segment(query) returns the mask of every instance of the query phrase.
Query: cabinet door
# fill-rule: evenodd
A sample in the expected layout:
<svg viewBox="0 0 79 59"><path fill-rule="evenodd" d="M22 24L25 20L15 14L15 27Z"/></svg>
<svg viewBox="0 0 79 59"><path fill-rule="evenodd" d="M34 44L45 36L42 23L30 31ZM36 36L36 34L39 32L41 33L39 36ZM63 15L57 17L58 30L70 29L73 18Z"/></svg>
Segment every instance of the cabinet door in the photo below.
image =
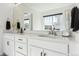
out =
<svg viewBox="0 0 79 59"><path fill-rule="evenodd" d="M3 43L4 41L3 45L4 53L10 56L13 56L14 54L14 41L10 40L6 38L4 38L4 39Z"/></svg>
<svg viewBox="0 0 79 59"><path fill-rule="evenodd" d="M70 50L69 51L71 56L79 56L79 42L71 42L70 45L69 49L70 47Z"/></svg>
<svg viewBox="0 0 79 59"><path fill-rule="evenodd" d="M29 49L30 56L42 56L43 54L43 50L40 48L31 46L29 47L30 51Z"/></svg>
<svg viewBox="0 0 79 59"><path fill-rule="evenodd" d="M24 56L24 55L17 52L15 52L15 56Z"/></svg>
<svg viewBox="0 0 79 59"><path fill-rule="evenodd" d="M44 54L42 55L47 56L66 56L64 54L54 51L52 51L44 49Z"/></svg>

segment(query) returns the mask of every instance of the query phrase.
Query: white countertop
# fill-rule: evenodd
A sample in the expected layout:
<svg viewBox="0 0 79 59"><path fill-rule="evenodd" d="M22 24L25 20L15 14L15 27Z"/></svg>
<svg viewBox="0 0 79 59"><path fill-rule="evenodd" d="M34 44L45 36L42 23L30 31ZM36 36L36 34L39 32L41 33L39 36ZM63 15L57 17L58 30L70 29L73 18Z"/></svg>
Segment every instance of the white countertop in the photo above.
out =
<svg viewBox="0 0 79 59"><path fill-rule="evenodd" d="M12 35L16 35L14 36L19 35L26 37L28 37L30 39L36 39L46 41L55 42L68 43L69 43L70 40L71 42L71 38L69 37L65 37L59 36L47 35L46 33L47 37L42 37L39 35L43 35L45 34L32 33L22 33L24 34L16 33L5 33L3 34Z"/></svg>

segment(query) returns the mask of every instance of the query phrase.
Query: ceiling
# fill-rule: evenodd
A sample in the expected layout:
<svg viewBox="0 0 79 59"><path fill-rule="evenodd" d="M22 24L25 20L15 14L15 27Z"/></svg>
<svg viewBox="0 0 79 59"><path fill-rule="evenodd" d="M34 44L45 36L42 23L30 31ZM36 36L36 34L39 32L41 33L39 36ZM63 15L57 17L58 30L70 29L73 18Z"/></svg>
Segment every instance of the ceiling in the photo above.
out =
<svg viewBox="0 0 79 59"><path fill-rule="evenodd" d="M23 3L22 5L26 7L26 6L30 8L38 11L42 11L52 9L59 8L67 6L72 5L72 3Z"/></svg>

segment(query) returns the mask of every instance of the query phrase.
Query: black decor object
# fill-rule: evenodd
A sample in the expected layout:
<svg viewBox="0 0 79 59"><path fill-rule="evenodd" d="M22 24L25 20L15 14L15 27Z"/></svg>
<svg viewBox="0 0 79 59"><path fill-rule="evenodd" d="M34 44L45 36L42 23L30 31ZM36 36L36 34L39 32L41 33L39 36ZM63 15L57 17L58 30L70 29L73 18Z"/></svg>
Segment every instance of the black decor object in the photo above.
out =
<svg viewBox="0 0 79 59"><path fill-rule="evenodd" d="M5 53L4 53L0 56L9 56Z"/></svg>
<svg viewBox="0 0 79 59"><path fill-rule="evenodd" d="M11 28L11 26L10 21L6 21L6 30L10 30Z"/></svg>
<svg viewBox="0 0 79 59"><path fill-rule="evenodd" d="M75 7L73 9L72 7L71 14L71 29L72 27L74 32L79 30L79 8Z"/></svg>
<svg viewBox="0 0 79 59"><path fill-rule="evenodd" d="M21 32L19 33L23 33L23 29L21 27Z"/></svg>
<svg viewBox="0 0 79 59"><path fill-rule="evenodd" d="M17 29L20 29L20 22L17 22Z"/></svg>

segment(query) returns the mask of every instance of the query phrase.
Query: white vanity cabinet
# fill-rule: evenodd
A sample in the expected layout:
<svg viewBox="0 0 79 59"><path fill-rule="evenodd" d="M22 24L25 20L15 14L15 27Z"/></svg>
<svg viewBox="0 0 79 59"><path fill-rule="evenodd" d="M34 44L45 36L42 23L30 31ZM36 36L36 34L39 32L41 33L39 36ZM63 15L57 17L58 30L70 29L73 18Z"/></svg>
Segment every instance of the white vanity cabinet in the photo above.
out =
<svg viewBox="0 0 79 59"><path fill-rule="evenodd" d="M4 53L5 53L9 56L67 56L70 54L68 53L74 51L72 48L76 49L73 47L75 47L75 43L72 47L72 43L70 46L71 46L71 49L68 48L70 48L68 42L65 41L67 40L60 38L61 39L56 38L42 37L34 36L30 35L32 36L28 35L30 36L25 35L21 34L23 35L19 34L5 34L4 36L3 43L3 47ZM71 53L72 55L74 54L72 53ZM78 49L77 50L78 52ZM69 51L70 50L72 51Z"/></svg>
<svg viewBox="0 0 79 59"><path fill-rule="evenodd" d="M3 43L3 51L6 55L10 56L14 56L14 35L8 34L4 34Z"/></svg>
<svg viewBox="0 0 79 59"><path fill-rule="evenodd" d="M75 42L77 41L71 41L69 44L69 49L70 53L69 51L70 54L68 55L73 56L79 56L79 41Z"/></svg>
<svg viewBox="0 0 79 59"><path fill-rule="evenodd" d="M58 42L54 42L49 40L49 38L40 38L38 37L38 38L29 38L29 40L28 40L28 54L29 56L67 56L68 55L68 44L65 44L65 43L58 43ZM46 39L46 40L43 40ZM43 39L41 40L41 39ZM46 40L48 40L46 41Z"/></svg>
<svg viewBox="0 0 79 59"><path fill-rule="evenodd" d="M43 50L42 48L35 47L30 45L29 48L29 56L42 56Z"/></svg>
<svg viewBox="0 0 79 59"><path fill-rule="evenodd" d="M28 50L27 46L28 42L27 44L27 37L26 37L23 35L16 35L15 38L15 56L20 56L18 55L23 56L27 56L27 48Z"/></svg>
<svg viewBox="0 0 79 59"><path fill-rule="evenodd" d="M15 52L15 56L24 56L24 55L17 52Z"/></svg>
<svg viewBox="0 0 79 59"><path fill-rule="evenodd" d="M27 37L23 35L19 34L15 34L5 33L3 39L3 51L6 55L11 56L27 56L27 48L28 50L27 46L28 42L27 44Z"/></svg>
<svg viewBox="0 0 79 59"><path fill-rule="evenodd" d="M67 56L58 52L45 49L44 48L44 52L43 56Z"/></svg>
<svg viewBox="0 0 79 59"><path fill-rule="evenodd" d="M64 56L66 55L53 51L43 48L33 47L35 46L30 46L30 56Z"/></svg>

